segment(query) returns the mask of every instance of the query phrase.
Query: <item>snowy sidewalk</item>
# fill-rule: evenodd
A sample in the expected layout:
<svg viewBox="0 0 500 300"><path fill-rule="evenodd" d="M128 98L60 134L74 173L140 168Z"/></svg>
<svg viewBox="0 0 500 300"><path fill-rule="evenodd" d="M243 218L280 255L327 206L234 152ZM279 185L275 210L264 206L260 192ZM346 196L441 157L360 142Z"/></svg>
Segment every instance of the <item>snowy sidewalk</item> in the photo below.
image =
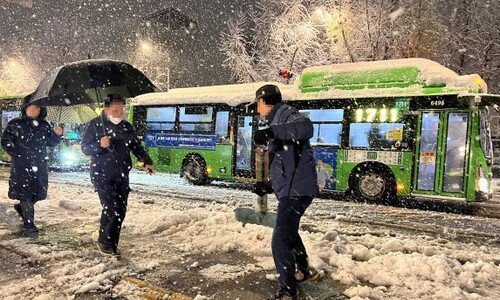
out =
<svg viewBox="0 0 500 300"><path fill-rule="evenodd" d="M144 299L139 288L123 282L124 278L132 278L163 289L173 290L196 299L235 299L246 300L263 299L273 292L276 284L270 246L272 229L253 225L242 226L235 221L232 210L236 206L250 206L253 198L251 192L213 187L194 187L185 184L174 176L163 175L152 177L135 174L131 180L137 188L130 196L128 213L124 223L120 245L123 255L122 259L102 257L95 249L94 241L99 223L100 206L97 196L89 185L88 174L51 176L48 200L36 204L36 220L44 231L37 239L18 237L12 234L3 217L0 221L0 252L13 260L0 269L0 299L105 299L120 297L127 299ZM317 201L305 215L301 234L314 266L325 273L320 285L305 285L304 290L314 299L320 299L330 292L339 291L354 299L500 299L500 237L486 227L484 235L482 225L500 229L500 220L359 204ZM7 184L1 183L0 188L0 204L5 216L15 217L11 200L6 198ZM417 220L414 224L406 224L405 220ZM81 182L75 182L74 177L81 178Z"/></svg>

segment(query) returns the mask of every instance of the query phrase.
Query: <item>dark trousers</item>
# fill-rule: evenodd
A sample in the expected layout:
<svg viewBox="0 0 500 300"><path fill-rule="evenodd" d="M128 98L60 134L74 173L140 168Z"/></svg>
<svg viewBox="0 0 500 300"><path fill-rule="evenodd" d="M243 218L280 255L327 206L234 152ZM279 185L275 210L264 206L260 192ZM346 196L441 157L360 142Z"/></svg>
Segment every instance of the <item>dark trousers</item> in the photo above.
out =
<svg viewBox="0 0 500 300"><path fill-rule="evenodd" d="M130 191L128 178L118 181L114 180L104 179L97 184L95 184L100 200L102 208L100 223L100 228L98 242L111 247L116 250L119 242L121 227L126 215L127 203L129 191Z"/></svg>
<svg viewBox="0 0 500 300"><path fill-rule="evenodd" d="M307 196L301 197L284 197L280 199L278 203L276 223L273 231L272 242L272 252L275 265L279 278L279 285L280 291L292 296L296 295L297 289L297 285L295 277L296 264L298 269L303 270L307 270L308 266L307 255L306 250L300 237L298 232L300 220L308 206L311 204L313 197Z"/></svg>
<svg viewBox="0 0 500 300"><path fill-rule="evenodd" d="M35 214L34 208L35 200L34 202L32 199L20 200L19 206L21 209L23 221L25 227L31 227L35 225L34 222L34 212Z"/></svg>

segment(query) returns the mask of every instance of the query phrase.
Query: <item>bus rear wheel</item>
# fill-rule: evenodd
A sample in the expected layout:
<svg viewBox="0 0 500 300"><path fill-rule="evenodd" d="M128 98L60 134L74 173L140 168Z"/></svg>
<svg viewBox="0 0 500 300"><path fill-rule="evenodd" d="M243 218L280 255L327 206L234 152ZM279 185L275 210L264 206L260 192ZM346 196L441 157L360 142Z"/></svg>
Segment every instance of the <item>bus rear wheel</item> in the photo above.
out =
<svg viewBox="0 0 500 300"><path fill-rule="evenodd" d="M392 173L372 168L365 168L355 174L354 180L352 180L353 185L352 187L354 194L357 199L368 201L377 201L390 202L395 199L395 181Z"/></svg>
<svg viewBox="0 0 500 300"><path fill-rule="evenodd" d="M207 168L205 160L201 156L194 154L190 154L184 159L183 164L181 175L182 175L192 184L196 185L200 185L207 184L209 181L207 172Z"/></svg>

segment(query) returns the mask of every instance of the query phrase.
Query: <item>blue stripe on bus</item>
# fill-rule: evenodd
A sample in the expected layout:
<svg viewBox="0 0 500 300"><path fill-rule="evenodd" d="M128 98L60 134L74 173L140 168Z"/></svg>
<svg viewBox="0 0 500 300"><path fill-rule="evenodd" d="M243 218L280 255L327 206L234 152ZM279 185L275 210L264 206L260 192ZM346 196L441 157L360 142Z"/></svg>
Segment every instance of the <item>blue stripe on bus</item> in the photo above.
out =
<svg viewBox="0 0 500 300"><path fill-rule="evenodd" d="M201 135L161 133L155 132L146 132L145 139L145 143L146 147L174 148L181 148L207 150L215 150L216 147L217 137L216 135Z"/></svg>

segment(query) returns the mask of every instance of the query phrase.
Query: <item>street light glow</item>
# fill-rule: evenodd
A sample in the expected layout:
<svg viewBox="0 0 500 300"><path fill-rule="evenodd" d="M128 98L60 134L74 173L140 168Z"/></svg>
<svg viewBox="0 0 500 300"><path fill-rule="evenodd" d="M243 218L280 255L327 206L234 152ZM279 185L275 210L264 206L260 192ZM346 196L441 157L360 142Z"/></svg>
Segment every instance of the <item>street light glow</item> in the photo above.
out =
<svg viewBox="0 0 500 300"><path fill-rule="evenodd" d="M7 63L10 68L15 68L19 66L18 62L16 61L17 60L12 59L8 60L8 63Z"/></svg>
<svg viewBox="0 0 500 300"><path fill-rule="evenodd" d="M31 64L22 57L18 56L10 57L0 62L0 96L5 96L15 94L22 94L30 91L36 86L36 80L39 76L39 73L34 68L32 64Z"/></svg>
<svg viewBox="0 0 500 300"><path fill-rule="evenodd" d="M164 90L168 90L170 85L170 56L161 44L159 44L155 41L150 39L147 37L137 39L136 48L133 59L134 64L142 70L146 76L148 76L159 89Z"/></svg>
<svg viewBox="0 0 500 300"><path fill-rule="evenodd" d="M152 47L151 43L150 43L147 41L142 41L141 44L141 48L143 52L147 53L151 52L153 47Z"/></svg>
<svg viewBox="0 0 500 300"><path fill-rule="evenodd" d="M319 17L323 17L325 12L323 8L324 7L317 7L314 12L315 12L315 14Z"/></svg>

